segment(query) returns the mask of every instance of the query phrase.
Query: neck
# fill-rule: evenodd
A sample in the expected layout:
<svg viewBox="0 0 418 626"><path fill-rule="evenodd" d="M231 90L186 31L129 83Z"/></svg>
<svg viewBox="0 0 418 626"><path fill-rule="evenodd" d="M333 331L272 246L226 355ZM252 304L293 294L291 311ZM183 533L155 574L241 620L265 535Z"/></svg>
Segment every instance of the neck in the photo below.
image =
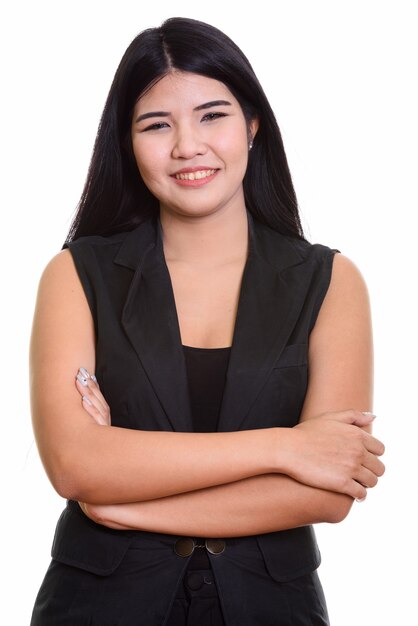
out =
<svg viewBox="0 0 418 626"><path fill-rule="evenodd" d="M167 261L178 261L196 264L217 263L221 264L230 260L247 256L248 240L248 220L245 205L241 209L225 212L219 211L215 213L203 216L191 217L160 211L160 221L162 225L164 253Z"/></svg>

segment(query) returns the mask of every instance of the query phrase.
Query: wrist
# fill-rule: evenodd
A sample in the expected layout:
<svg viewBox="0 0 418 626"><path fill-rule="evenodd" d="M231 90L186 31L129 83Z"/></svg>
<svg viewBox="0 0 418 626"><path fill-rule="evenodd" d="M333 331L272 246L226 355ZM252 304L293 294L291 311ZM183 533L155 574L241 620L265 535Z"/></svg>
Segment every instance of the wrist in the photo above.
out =
<svg viewBox="0 0 418 626"><path fill-rule="evenodd" d="M297 434L293 428L287 427L275 427L273 436L271 437L273 452L272 450L273 465L273 472L291 476L292 467L292 459L294 455L293 451L295 447L294 439Z"/></svg>

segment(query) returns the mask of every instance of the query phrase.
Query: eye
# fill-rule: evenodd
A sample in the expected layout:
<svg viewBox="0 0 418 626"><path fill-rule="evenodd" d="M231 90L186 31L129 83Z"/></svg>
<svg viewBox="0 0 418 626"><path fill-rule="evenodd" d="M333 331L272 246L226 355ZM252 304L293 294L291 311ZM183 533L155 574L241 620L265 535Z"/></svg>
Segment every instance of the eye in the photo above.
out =
<svg viewBox="0 0 418 626"><path fill-rule="evenodd" d="M141 131L142 132L146 132L150 130L158 130L165 127L168 127L168 124L164 122L157 122L148 126Z"/></svg>
<svg viewBox="0 0 418 626"><path fill-rule="evenodd" d="M226 113L216 112L211 112L206 114L202 117L202 121L211 121L222 117L226 117L227 115Z"/></svg>

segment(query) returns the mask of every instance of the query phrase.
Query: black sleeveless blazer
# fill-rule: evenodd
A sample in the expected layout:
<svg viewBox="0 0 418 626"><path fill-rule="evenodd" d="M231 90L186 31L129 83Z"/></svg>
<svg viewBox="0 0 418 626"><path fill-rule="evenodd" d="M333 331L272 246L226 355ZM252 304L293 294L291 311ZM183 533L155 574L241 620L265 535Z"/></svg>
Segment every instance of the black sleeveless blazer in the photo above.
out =
<svg viewBox="0 0 418 626"><path fill-rule="evenodd" d="M193 431L184 357L171 282L163 253L161 225L158 218L150 218L133 231L106 238L95 236L81 238L68 244L93 315L96 333L96 375L111 409L113 426L144 430ZM309 337L330 282L333 255L336 251L326 247L282 235L261 224L248 211L249 252L242 281L235 327L218 427L218 431L294 426L298 421L307 389L307 356ZM76 503L70 501L59 519L52 549L53 558L104 576L113 572L121 562L133 537L147 543L154 533L111 530L91 522L84 516ZM277 581L288 581L316 569L321 561L312 526L256 535L269 574ZM179 578L187 560L176 555L173 548L176 536L163 535L167 551L166 570L170 570L173 581Z"/></svg>

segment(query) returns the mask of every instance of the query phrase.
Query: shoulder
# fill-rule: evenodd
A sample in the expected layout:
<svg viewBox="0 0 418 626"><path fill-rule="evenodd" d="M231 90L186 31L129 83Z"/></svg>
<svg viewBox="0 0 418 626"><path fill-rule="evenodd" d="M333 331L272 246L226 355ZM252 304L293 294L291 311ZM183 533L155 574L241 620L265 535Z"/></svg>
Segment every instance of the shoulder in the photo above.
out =
<svg viewBox="0 0 418 626"><path fill-rule="evenodd" d="M70 251L66 249L58 253L48 262L43 271L39 281L36 305L37 311L46 311L55 312L64 306L70 310L84 306L85 301L85 297L82 285Z"/></svg>
<svg viewBox="0 0 418 626"><path fill-rule="evenodd" d="M333 257L339 250L330 247L319 243L312 243L306 240L283 234L260 222L253 220L255 226L256 240L256 244L266 260L278 269L288 268L302 264L310 265L313 269L324 264L330 266Z"/></svg>
<svg viewBox="0 0 418 626"><path fill-rule="evenodd" d="M317 322L317 330L327 326L336 329L342 326L346 328L350 327L354 331L360 323L370 325L370 306L368 289L364 277L355 263L345 255L335 254L332 265L331 280L320 311Z"/></svg>
<svg viewBox="0 0 418 626"><path fill-rule="evenodd" d="M306 240L282 234L263 224L254 220L258 243L266 260L280 270L303 266L303 275L309 285L315 300L312 325L321 309L321 319L336 315L343 317L354 313L356 308L368 312L369 304L368 290L363 275L355 263L337 249L320 243L312 243Z"/></svg>
<svg viewBox="0 0 418 626"><path fill-rule="evenodd" d="M124 239L124 235L118 235L107 238L96 236L82 237L74 241L66 243L61 251L52 257L42 272L39 284L40 295L62 297L66 294L73 295L78 293L81 297L83 290L82 285L86 270L89 266L93 267L98 264L107 256L111 258L115 255Z"/></svg>
<svg viewBox="0 0 418 626"><path fill-rule="evenodd" d="M86 297L91 309L93 301L91 285L91 277L98 273L98 267L104 266L103 259L107 257L99 252L108 247L108 244L89 237L71 242L61 251L51 258L42 272L38 289L38 301L48 303L55 307L58 302L64 303L71 308L79 302L85 302ZM115 255L112 250L111 256Z"/></svg>
<svg viewBox="0 0 418 626"><path fill-rule="evenodd" d="M53 257L50 260L45 267L41 275L40 284L42 286L51 283L58 283L62 281L71 281L72 277L76 278L76 273L72 255L68 249L64 249Z"/></svg>
<svg viewBox="0 0 418 626"><path fill-rule="evenodd" d="M107 268L107 272L114 265L124 266L134 270L150 249L155 246L158 238L158 221L153 216L144 220L132 230L126 231L108 236L85 236L65 244L72 254L77 268L80 272L84 271L88 274L95 273L97 269Z"/></svg>
<svg viewBox="0 0 418 626"><path fill-rule="evenodd" d="M106 266L112 266L114 257L116 256L129 233L123 233L108 237L94 236L81 237L74 241L67 242L62 250L49 261L44 270L41 277L41 284L45 283L51 284L65 282L67 288L75 289L75 286L80 287L80 280L85 288L91 277L105 269Z"/></svg>
<svg viewBox="0 0 418 626"><path fill-rule="evenodd" d="M117 249L133 231L128 231L108 236L93 235L80 237L73 241L67 242L64 245L64 249L90 248L105 249Z"/></svg>
<svg viewBox="0 0 418 626"><path fill-rule="evenodd" d="M258 226L258 231L268 252L271 260L281 263L286 260L285 266L291 267L297 265L305 264L311 268L307 273L320 277L327 294L328 300L343 297L363 298L367 297L368 292L365 280L360 270L354 262L335 248L319 243L312 243L306 240L281 234L266 226Z"/></svg>
<svg viewBox="0 0 418 626"><path fill-rule="evenodd" d="M94 256L102 252L105 254L116 254L128 235L130 233L121 233L109 237L95 236L89 236L81 237L73 241L64 243L63 249L50 260L44 269L43 276L52 277L56 275L69 274L75 271L74 261L76 257L90 255Z"/></svg>
<svg viewBox="0 0 418 626"><path fill-rule="evenodd" d="M346 302L352 301L354 305L356 300L361 300L368 299L368 289L363 275L360 270L354 262L346 256L340 253L335 255L332 266L332 271L329 289L329 299L337 300L342 298Z"/></svg>
<svg viewBox="0 0 418 626"><path fill-rule="evenodd" d="M64 245L64 251L70 252L76 264L79 262L90 262L95 258L102 261L106 259L112 260L129 236L130 232L126 232L106 237L102 236L87 236L78 238L74 241L68 242Z"/></svg>

